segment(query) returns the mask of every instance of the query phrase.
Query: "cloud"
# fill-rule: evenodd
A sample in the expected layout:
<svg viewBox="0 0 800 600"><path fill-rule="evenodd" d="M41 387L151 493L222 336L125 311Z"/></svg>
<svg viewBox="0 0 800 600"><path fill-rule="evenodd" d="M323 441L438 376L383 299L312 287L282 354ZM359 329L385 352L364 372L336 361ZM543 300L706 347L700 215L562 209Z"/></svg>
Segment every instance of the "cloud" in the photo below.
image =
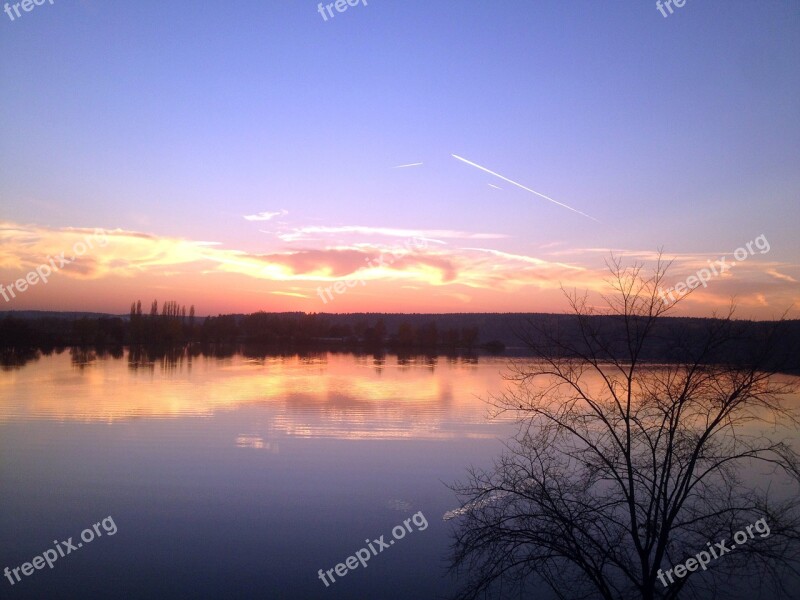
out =
<svg viewBox="0 0 800 600"><path fill-rule="evenodd" d="M308 295L295 292L273 291L272 290L271 294L278 295L293 297L304 298L309 298L312 297Z"/></svg>
<svg viewBox="0 0 800 600"><path fill-rule="evenodd" d="M506 259L523 262L540 266L558 266L566 269L585 270L583 268L562 263L556 263L533 257L509 253L491 249L479 248L465 248L465 250L471 250L488 253Z"/></svg>
<svg viewBox="0 0 800 600"><path fill-rule="evenodd" d="M288 214L288 211L285 210L281 210L277 212L261 212L256 214L250 215L245 215L244 218L249 221L268 221L277 216L283 216Z"/></svg>
<svg viewBox="0 0 800 600"><path fill-rule="evenodd" d="M793 283L797 283L797 280L792 277L788 275L783 274L774 269L769 269L765 272L777 279Z"/></svg>
<svg viewBox="0 0 800 600"><path fill-rule="evenodd" d="M291 232L278 234L279 238L286 242L303 241L308 241L312 235L317 234L330 235L351 234L409 238L415 237L428 238L433 238L433 241L439 241L435 238L452 239L501 239L509 237L503 234L485 233L474 233L451 230L440 230L404 229L380 227L358 226L307 226L293 229Z"/></svg>
<svg viewBox="0 0 800 600"><path fill-rule="evenodd" d="M514 289L532 283L539 286L556 285L559 278L579 271L576 267L487 249L459 249L448 245L415 243L384 245L370 243L263 253L252 253L224 247L212 241L193 241L179 238L159 237L144 233L119 230L106 231L108 245L79 258L63 275L75 278L132 277L151 275L228 273L256 279L280 282L332 281L345 278L392 281L402 279L404 284L435 285L461 284L470 287ZM47 255L53 256L94 231L87 229L29 227L12 224L0 224L0 265L5 279L14 280L44 261ZM420 235L417 240L431 236L464 237L485 235L439 230L413 230L355 227L312 227L305 230L339 231L378 232L393 237ZM486 237L504 237L486 233Z"/></svg>
<svg viewBox="0 0 800 600"><path fill-rule="evenodd" d="M268 254L255 257L258 261L270 266L279 265L285 268L287 273L304 278L334 279L343 277L366 267L366 259L368 254L355 249L309 249L289 252Z"/></svg>
<svg viewBox="0 0 800 600"><path fill-rule="evenodd" d="M470 299L489 310L523 306L532 297L531 311L536 309L540 291L550 298L558 298L561 286L594 292L608 291L604 257L594 252L565 251L559 262L546 254L530 255L483 247L459 247L454 244L405 244L394 238L421 234L416 240L442 234L459 235L463 232L351 227L316 227L325 231L380 231L390 238L383 243L367 242L286 249L277 248L257 253L243 251L206 240L197 241L118 229L105 231L106 244L101 247L97 244L57 273L58 280L99 281L110 296L125 278L125 286L144 289L166 282L176 285L203 281L203 285L218 285L202 278L225 276L220 298L236 286L263 294L275 293L299 301L313 295L313 288L340 280L356 279L381 285L372 290L376 309L394 293L409 293L408 287L416 288L415 296L421 300L448 293L458 303ZM754 310L800 304L800 290L795 277L797 265L752 257L693 293L682 306L696 314L707 314L710 309L726 304L733 295ZM96 233L92 228L51 228L0 221L0 283L12 283L62 252L70 258L77 243ZM669 272L666 287L673 285L707 265L706 255L679 255ZM50 303L58 305L59 286L50 284L40 293L53 294ZM253 285L240 285L249 280Z"/></svg>

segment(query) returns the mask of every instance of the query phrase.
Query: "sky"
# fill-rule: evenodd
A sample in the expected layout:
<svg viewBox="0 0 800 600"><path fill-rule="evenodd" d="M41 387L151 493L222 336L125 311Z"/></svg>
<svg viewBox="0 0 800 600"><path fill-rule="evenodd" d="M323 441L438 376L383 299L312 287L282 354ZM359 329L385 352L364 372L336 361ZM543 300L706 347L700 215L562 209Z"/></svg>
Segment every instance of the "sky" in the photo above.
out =
<svg viewBox="0 0 800 600"><path fill-rule="evenodd" d="M675 314L709 316L736 301L739 317L763 319L800 314L800 168L800 2L688 1L663 15L654 2L360 0L342 12L310 1L185 2L46 0L26 11L10 2L0 16L0 295L0 310L78 310L125 313L133 300L175 300L205 314L258 311L355 312L567 312L563 290L587 290L594 303L608 290L606 262L611 255L651 268L659 250L673 262L664 281L667 292L700 273L706 281L674 308Z"/></svg>

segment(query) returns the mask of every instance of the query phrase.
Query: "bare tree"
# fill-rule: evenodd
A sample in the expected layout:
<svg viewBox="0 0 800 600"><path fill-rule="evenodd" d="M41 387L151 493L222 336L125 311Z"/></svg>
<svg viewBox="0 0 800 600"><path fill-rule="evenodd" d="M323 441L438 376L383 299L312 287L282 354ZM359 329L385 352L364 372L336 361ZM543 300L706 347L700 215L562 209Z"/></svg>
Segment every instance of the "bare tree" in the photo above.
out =
<svg viewBox="0 0 800 600"><path fill-rule="evenodd" d="M537 360L512 362L509 391L491 398L496 413L515 413L520 419L520 432L491 470L470 469L467 481L454 485L462 504L454 532L452 569L467 579L457 598L470 599L500 591L521 591L531 584L549 586L559 598L649 599L710 598L747 570L769 578L774 595L789 593L780 578L786 569L796 576L798 530L798 456L779 432L784 426L795 432L799 421L785 399L795 388L779 375L775 357L782 321L765 326L733 319L733 308L721 318L703 320L702 330L681 320L662 318L671 309L658 294L669 265L659 257L652 274L644 274L642 264L625 267L613 255L608 263L614 294L605 298L602 313L591 307L587 295L565 292L574 315L568 328L560 317L547 326L529 325L522 336ZM758 535L700 569L664 577L667 570L727 539L761 518L769 525L769 537ZM644 362L645 357L670 354L670 361L656 365ZM789 488L770 489L769 482L780 482Z"/></svg>

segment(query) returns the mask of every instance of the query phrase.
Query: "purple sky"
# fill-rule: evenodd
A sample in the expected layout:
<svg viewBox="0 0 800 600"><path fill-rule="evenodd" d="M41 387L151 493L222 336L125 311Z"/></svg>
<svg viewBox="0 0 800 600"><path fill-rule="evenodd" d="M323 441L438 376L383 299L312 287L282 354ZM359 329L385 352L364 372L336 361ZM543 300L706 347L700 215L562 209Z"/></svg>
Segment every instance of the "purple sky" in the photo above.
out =
<svg viewBox="0 0 800 600"><path fill-rule="evenodd" d="M736 295L746 315L772 317L800 299L800 202L800 13L796 2L688 2L665 19L652 2L440 2L368 0L324 20L314 2L109 2L54 0L13 18L0 12L0 282L10 285L96 227L105 228L112 243L83 255L45 284L32 286L0 307L124 311L134 298L174 298L208 312L233 310L398 311L564 310L558 284L599 291L604 259L611 249L643 261L661 246L676 261L673 284L764 234L770 245L700 289L685 310L706 315ZM317 290L347 279L365 281L323 303ZM392 250L397 260L382 266L374 261ZM407 246L412 238L428 239L425 248Z"/></svg>

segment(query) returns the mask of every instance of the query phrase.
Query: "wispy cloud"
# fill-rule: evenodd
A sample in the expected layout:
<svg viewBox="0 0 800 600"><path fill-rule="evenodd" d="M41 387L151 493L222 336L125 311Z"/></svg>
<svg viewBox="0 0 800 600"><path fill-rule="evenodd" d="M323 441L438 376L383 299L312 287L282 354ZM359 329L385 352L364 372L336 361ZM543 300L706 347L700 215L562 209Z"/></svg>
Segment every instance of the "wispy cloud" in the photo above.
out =
<svg viewBox="0 0 800 600"><path fill-rule="evenodd" d="M272 290L271 294L285 296L303 298L307 298L311 297L311 296L304 294L295 292L273 291Z"/></svg>
<svg viewBox="0 0 800 600"><path fill-rule="evenodd" d="M581 271L585 270L584 268L557 262L553 262L529 256L504 252L492 249L478 248L465 248L465 250L471 250L488 253L494 256L515 261L518 261L539 266L556 266L567 269L572 269Z"/></svg>
<svg viewBox="0 0 800 600"><path fill-rule="evenodd" d="M765 272L777 279L793 283L797 283L796 279L788 275L781 273L774 269L769 269Z"/></svg>
<svg viewBox="0 0 800 600"><path fill-rule="evenodd" d="M464 232L366 228L333 228L325 231L382 231L388 239L341 242L321 247L247 252L206 240L197 241L124 230L106 230L107 244L79 258L44 287L37 287L25 300L45 293L49 304L57 307L65 289L75 290L77 286L116 298L119 290L144 290L173 289L164 282L189 283L226 303L244 302L246 297L256 307L268 295L280 296L301 310L315 294L315 287L343 279L358 279L375 282L360 297L358 308L378 310L401 296L408 310L429 308L428 299L435 304L442 294L451 294L452 301L469 301L485 310L541 310L544 301L551 310L558 306L561 286L594 292L607 291L607 272L599 253L575 251L561 263L539 250L537 255L509 252L479 245L461 248L456 244L401 245L396 237L433 239L431 235L465 236ZM800 304L799 265L752 258L690 295L681 309L701 316L727 304L734 295L741 306L764 319L774 316L766 311ZM28 272L95 231L87 228L51 228L0 222L0 284L17 280ZM668 283L681 281L708 262L705 254L679 255L670 270ZM209 284L207 277L219 277L220 284Z"/></svg>
<svg viewBox="0 0 800 600"><path fill-rule="evenodd" d="M563 241L555 241L551 242L539 245L539 249L547 249L559 246L559 245L563 245L566 243Z"/></svg>
<svg viewBox="0 0 800 600"><path fill-rule="evenodd" d="M277 234L279 238L286 242L303 241L310 240L312 236L321 234L330 235L353 234L408 238L416 237L438 239L499 239L508 238L506 234L484 233L476 233L451 230L441 230L407 229L361 226L309 226L292 229L290 232Z"/></svg>
<svg viewBox="0 0 800 600"><path fill-rule="evenodd" d="M402 280L404 284L433 285L461 284L470 287L494 290L501 286L507 289L529 284L556 286L559 278L577 270L557 263L485 249L459 249L450 245L429 244L425 247L399 245L367 243L256 254L223 247L208 241L199 242L177 238L162 237L131 231L107 230L108 244L100 252L81 258L70 271L65 271L65 277L87 279L147 277L169 273L173 276L200 274L227 273L265 281L288 282L330 281L348 277L387 281ZM45 256L55 254L91 230L75 229L56 229L0 224L0 279L12 280L43 261ZM374 233L376 229L389 237L424 238L429 240L434 236L456 238L482 237L505 237L492 234L475 234L453 231L400 230L379 228L344 227L340 228L310 228L314 230ZM284 288L282 292L302 295L303 289Z"/></svg>
<svg viewBox="0 0 800 600"><path fill-rule="evenodd" d="M282 210L275 212L262 212L251 215L245 215L244 218L249 221L268 221L272 219L277 216L283 216L289 213L287 210Z"/></svg>

